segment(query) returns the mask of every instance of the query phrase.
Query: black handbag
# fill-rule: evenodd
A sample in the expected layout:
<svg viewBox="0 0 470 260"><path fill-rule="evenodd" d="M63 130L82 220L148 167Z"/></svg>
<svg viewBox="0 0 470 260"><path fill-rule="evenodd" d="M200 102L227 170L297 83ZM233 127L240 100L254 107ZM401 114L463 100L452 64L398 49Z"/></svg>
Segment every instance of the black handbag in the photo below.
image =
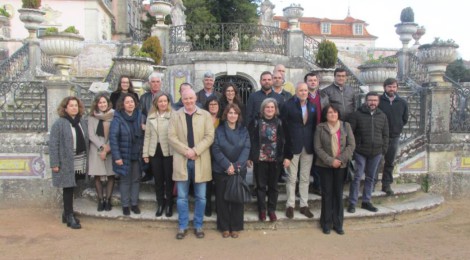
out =
<svg viewBox="0 0 470 260"><path fill-rule="evenodd" d="M346 169L346 173L344 182L347 183L353 182L356 169L355 162L354 160L349 160Z"/></svg>
<svg viewBox="0 0 470 260"><path fill-rule="evenodd" d="M251 200L250 188L242 176L238 173L237 173L233 175L230 175L226 183L225 189L224 198L227 201L235 203L243 203L250 202Z"/></svg>

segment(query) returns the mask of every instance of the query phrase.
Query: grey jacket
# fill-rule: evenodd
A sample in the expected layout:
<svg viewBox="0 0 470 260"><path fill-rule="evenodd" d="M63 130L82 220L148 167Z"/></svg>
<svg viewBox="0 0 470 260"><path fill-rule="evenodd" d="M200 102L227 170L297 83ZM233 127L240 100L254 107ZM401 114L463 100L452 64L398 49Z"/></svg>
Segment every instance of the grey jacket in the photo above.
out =
<svg viewBox="0 0 470 260"><path fill-rule="evenodd" d="M340 88L334 83L320 91L328 96L329 104L334 105L340 110L341 115L340 120L344 121L348 121L350 115L356 110L355 99L355 94L353 88L349 86L345 85L341 92Z"/></svg>
<svg viewBox="0 0 470 260"><path fill-rule="evenodd" d="M74 165L73 139L72 130L71 125L67 119L63 118L59 118L53 124L50 132L49 145L50 167L59 167L59 172L52 172L52 178L53 186L59 188L76 187ZM84 135L87 154L88 152L89 144L87 122L82 117L80 124Z"/></svg>

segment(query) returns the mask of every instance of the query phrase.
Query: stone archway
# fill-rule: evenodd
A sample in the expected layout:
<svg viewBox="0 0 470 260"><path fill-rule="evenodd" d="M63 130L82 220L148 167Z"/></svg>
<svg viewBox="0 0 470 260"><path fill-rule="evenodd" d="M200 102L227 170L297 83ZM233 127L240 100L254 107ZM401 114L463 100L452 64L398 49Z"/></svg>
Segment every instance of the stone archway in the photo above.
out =
<svg viewBox="0 0 470 260"><path fill-rule="evenodd" d="M229 82L233 83L237 86L238 90L238 94L244 104L246 105L248 99L251 93L253 92L254 88L252 84L249 80L244 77L240 76L235 76L223 75L216 77L216 79L214 85L214 90L220 93L222 92L222 90L224 83L228 83Z"/></svg>

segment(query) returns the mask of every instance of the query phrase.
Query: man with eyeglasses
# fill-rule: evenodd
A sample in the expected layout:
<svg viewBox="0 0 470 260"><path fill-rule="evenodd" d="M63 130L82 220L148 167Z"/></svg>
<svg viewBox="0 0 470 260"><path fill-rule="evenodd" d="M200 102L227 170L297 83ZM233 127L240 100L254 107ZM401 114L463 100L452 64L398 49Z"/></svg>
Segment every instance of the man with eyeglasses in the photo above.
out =
<svg viewBox="0 0 470 260"><path fill-rule="evenodd" d="M340 120L344 121L348 121L349 116L355 111L355 96L353 88L350 86L346 85L347 77L347 73L345 69L341 68L336 68L334 72L334 83L322 90L322 93L328 95L329 103L336 106L340 111L341 116Z"/></svg>
<svg viewBox="0 0 470 260"><path fill-rule="evenodd" d="M365 174L365 178L362 199L361 207L367 211L377 212L378 210L371 202L371 196L374 185L374 180L378 166L383 156L387 151L389 143L389 127L386 114L379 109L379 94L376 92L368 92L365 98L366 102L355 112L351 114L349 122L354 133L356 145L353 157L356 163L356 170L353 181L350 184L349 201L349 205L347 209L348 213L354 213L358 198L359 189L362 176Z"/></svg>

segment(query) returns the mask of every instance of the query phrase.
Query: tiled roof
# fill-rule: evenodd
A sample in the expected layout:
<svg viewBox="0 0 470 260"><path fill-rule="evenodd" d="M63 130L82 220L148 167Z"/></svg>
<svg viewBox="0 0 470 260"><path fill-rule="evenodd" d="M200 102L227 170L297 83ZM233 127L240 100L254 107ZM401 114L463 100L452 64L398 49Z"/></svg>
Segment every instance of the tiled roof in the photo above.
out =
<svg viewBox="0 0 470 260"><path fill-rule="evenodd" d="M324 35L330 37L339 37L362 38L372 38L376 39L377 37L369 33L366 28L368 24L365 21L349 16L342 20L337 20L325 18L307 17L303 17L299 18L300 26L301 30L307 35L312 36L320 36ZM353 35L353 24L362 22L363 26L363 35ZM321 23L325 22L331 23L331 34L321 34ZM282 16L275 16L274 20L280 22L280 28L287 29L288 27L287 19Z"/></svg>

